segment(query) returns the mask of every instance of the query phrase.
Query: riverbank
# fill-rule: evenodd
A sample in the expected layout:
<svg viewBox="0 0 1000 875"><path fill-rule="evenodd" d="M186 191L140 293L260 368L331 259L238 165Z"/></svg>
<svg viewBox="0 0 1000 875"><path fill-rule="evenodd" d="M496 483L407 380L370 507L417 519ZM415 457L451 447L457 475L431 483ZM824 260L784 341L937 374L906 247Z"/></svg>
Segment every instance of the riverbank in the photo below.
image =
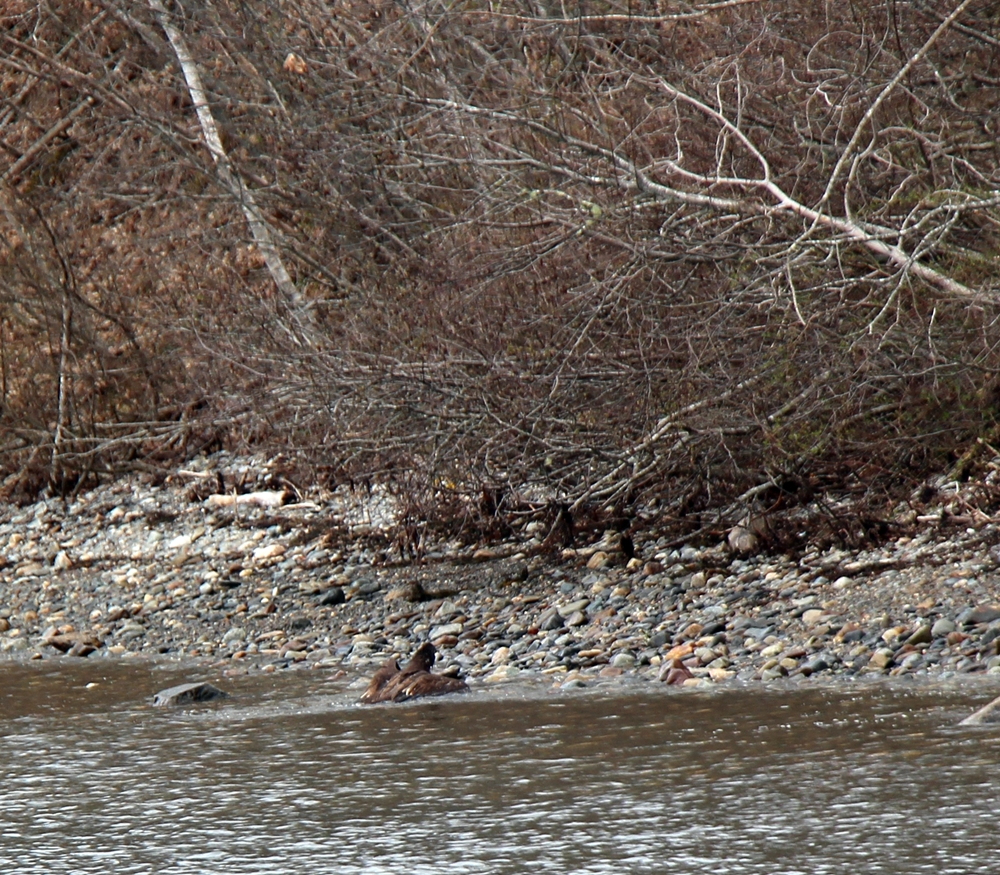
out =
<svg viewBox="0 0 1000 875"><path fill-rule="evenodd" d="M807 677L1000 675L1000 569L989 548L1000 539L996 524L953 525L927 514L911 534L868 551L815 550L796 555L735 556L724 546L672 548L638 532L630 562L614 537L554 556L538 554L531 539L485 548L440 544L415 565L385 566L371 536L391 511L389 499L368 493L282 494L266 461L219 457L197 461L159 483L141 475L116 481L64 502L56 499L2 511L0 524L0 656L18 659L125 659L139 655L201 662L229 672L319 669L357 675L359 682L391 654L406 659L421 641L432 640L440 652L436 670L459 671L472 685L524 678L550 679L554 685L585 685L590 678L641 677L657 683L679 659L690 675L688 686ZM220 468L227 483L240 480L257 490L237 498L213 493Z"/></svg>

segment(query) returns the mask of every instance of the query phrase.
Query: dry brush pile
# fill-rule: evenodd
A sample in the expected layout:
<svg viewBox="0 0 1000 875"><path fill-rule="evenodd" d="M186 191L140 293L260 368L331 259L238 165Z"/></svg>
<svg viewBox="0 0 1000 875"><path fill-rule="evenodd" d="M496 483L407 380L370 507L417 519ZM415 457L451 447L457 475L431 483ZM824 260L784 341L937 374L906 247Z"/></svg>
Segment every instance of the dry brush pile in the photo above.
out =
<svg viewBox="0 0 1000 875"><path fill-rule="evenodd" d="M758 507L793 504L828 490L867 496L872 512L994 435L1000 401L996 264L1000 215L1000 6L987 0L826 4L732 0L696 4L504 0L478 2L97 0L48 4L12 0L0 15L0 460L8 495L41 487L70 489L85 476L218 446L295 450L323 477L381 477L407 495L414 518L457 507L494 515L512 507L563 506L575 515L599 507L626 518L637 510L683 534Z"/></svg>

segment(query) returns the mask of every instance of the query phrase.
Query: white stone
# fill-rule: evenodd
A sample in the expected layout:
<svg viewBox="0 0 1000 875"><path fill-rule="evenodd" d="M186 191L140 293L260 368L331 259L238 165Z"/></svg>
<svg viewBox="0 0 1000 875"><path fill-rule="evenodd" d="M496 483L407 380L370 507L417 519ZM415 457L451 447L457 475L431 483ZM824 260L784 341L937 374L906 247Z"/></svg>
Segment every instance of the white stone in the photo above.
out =
<svg viewBox="0 0 1000 875"><path fill-rule="evenodd" d="M507 663L509 661L510 653L510 648L505 646L501 646L493 653L490 662L493 665L499 665Z"/></svg>
<svg viewBox="0 0 1000 875"><path fill-rule="evenodd" d="M430 637L432 641L445 636L457 636L461 634L464 629L463 624L457 622L430 628Z"/></svg>
<svg viewBox="0 0 1000 875"><path fill-rule="evenodd" d="M258 547L253 550L252 557L254 561L263 561L283 555L286 551L285 545L279 543L275 543L269 545Z"/></svg>

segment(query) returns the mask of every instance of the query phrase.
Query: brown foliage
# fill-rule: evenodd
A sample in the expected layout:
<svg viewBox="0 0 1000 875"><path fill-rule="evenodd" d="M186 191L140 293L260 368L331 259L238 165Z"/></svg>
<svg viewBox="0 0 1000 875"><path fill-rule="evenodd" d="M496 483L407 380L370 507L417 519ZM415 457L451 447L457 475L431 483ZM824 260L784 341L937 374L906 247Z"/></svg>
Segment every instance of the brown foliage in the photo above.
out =
<svg viewBox="0 0 1000 875"><path fill-rule="evenodd" d="M313 2L176 3L172 8L201 72L229 159L268 219L308 314L276 295L267 266L204 144L177 59L146 4L101 2L6 6L3 13L0 222L0 466L14 474L28 461L55 482L126 463L195 451L203 441L294 449L343 477L375 476L405 484L415 507L488 488L527 502L657 507L662 520L696 528L748 488L788 475L820 487L897 489L925 476L996 422L996 258L1000 212L997 123L1000 35L990 2L831 4L775 2L649 3L641 16L629 4L445 3Z"/></svg>

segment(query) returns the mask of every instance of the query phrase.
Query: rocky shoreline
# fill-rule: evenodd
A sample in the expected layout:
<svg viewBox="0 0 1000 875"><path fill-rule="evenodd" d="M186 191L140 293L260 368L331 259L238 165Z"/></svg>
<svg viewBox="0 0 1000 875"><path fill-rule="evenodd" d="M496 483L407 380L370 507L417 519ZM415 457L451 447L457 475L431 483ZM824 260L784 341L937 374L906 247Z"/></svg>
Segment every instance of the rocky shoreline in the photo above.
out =
<svg viewBox="0 0 1000 875"><path fill-rule="evenodd" d="M530 531L504 550L443 545L415 565L387 567L369 538L386 512L386 499L342 491L293 500L279 490L266 460L217 457L198 460L160 482L140 475L112 482L69 500L52 499L0 512L0 657L11 659L127 659L142 655L210 664L224 673L316 669L356 676L358 685L389 656L407 659L422 641L432 640L440 654L435 670L462 674L472 686L521 679L550 680L554 686L586 686L592 679L622 677L664 681L671 667L680 668L670 679L691 686L744 682L891 676L950 677L1000 673L1000 571L992 548L1000 533L990 520L968 527L930 518L919 532L868 551L813 550L799 555L735 556L726 546L674 548L637 535L634 558L627 561L615 536L553 557L533 551ZM211 494L218 472L224 469L226 483L241 479L250 495Z"/></svg>

